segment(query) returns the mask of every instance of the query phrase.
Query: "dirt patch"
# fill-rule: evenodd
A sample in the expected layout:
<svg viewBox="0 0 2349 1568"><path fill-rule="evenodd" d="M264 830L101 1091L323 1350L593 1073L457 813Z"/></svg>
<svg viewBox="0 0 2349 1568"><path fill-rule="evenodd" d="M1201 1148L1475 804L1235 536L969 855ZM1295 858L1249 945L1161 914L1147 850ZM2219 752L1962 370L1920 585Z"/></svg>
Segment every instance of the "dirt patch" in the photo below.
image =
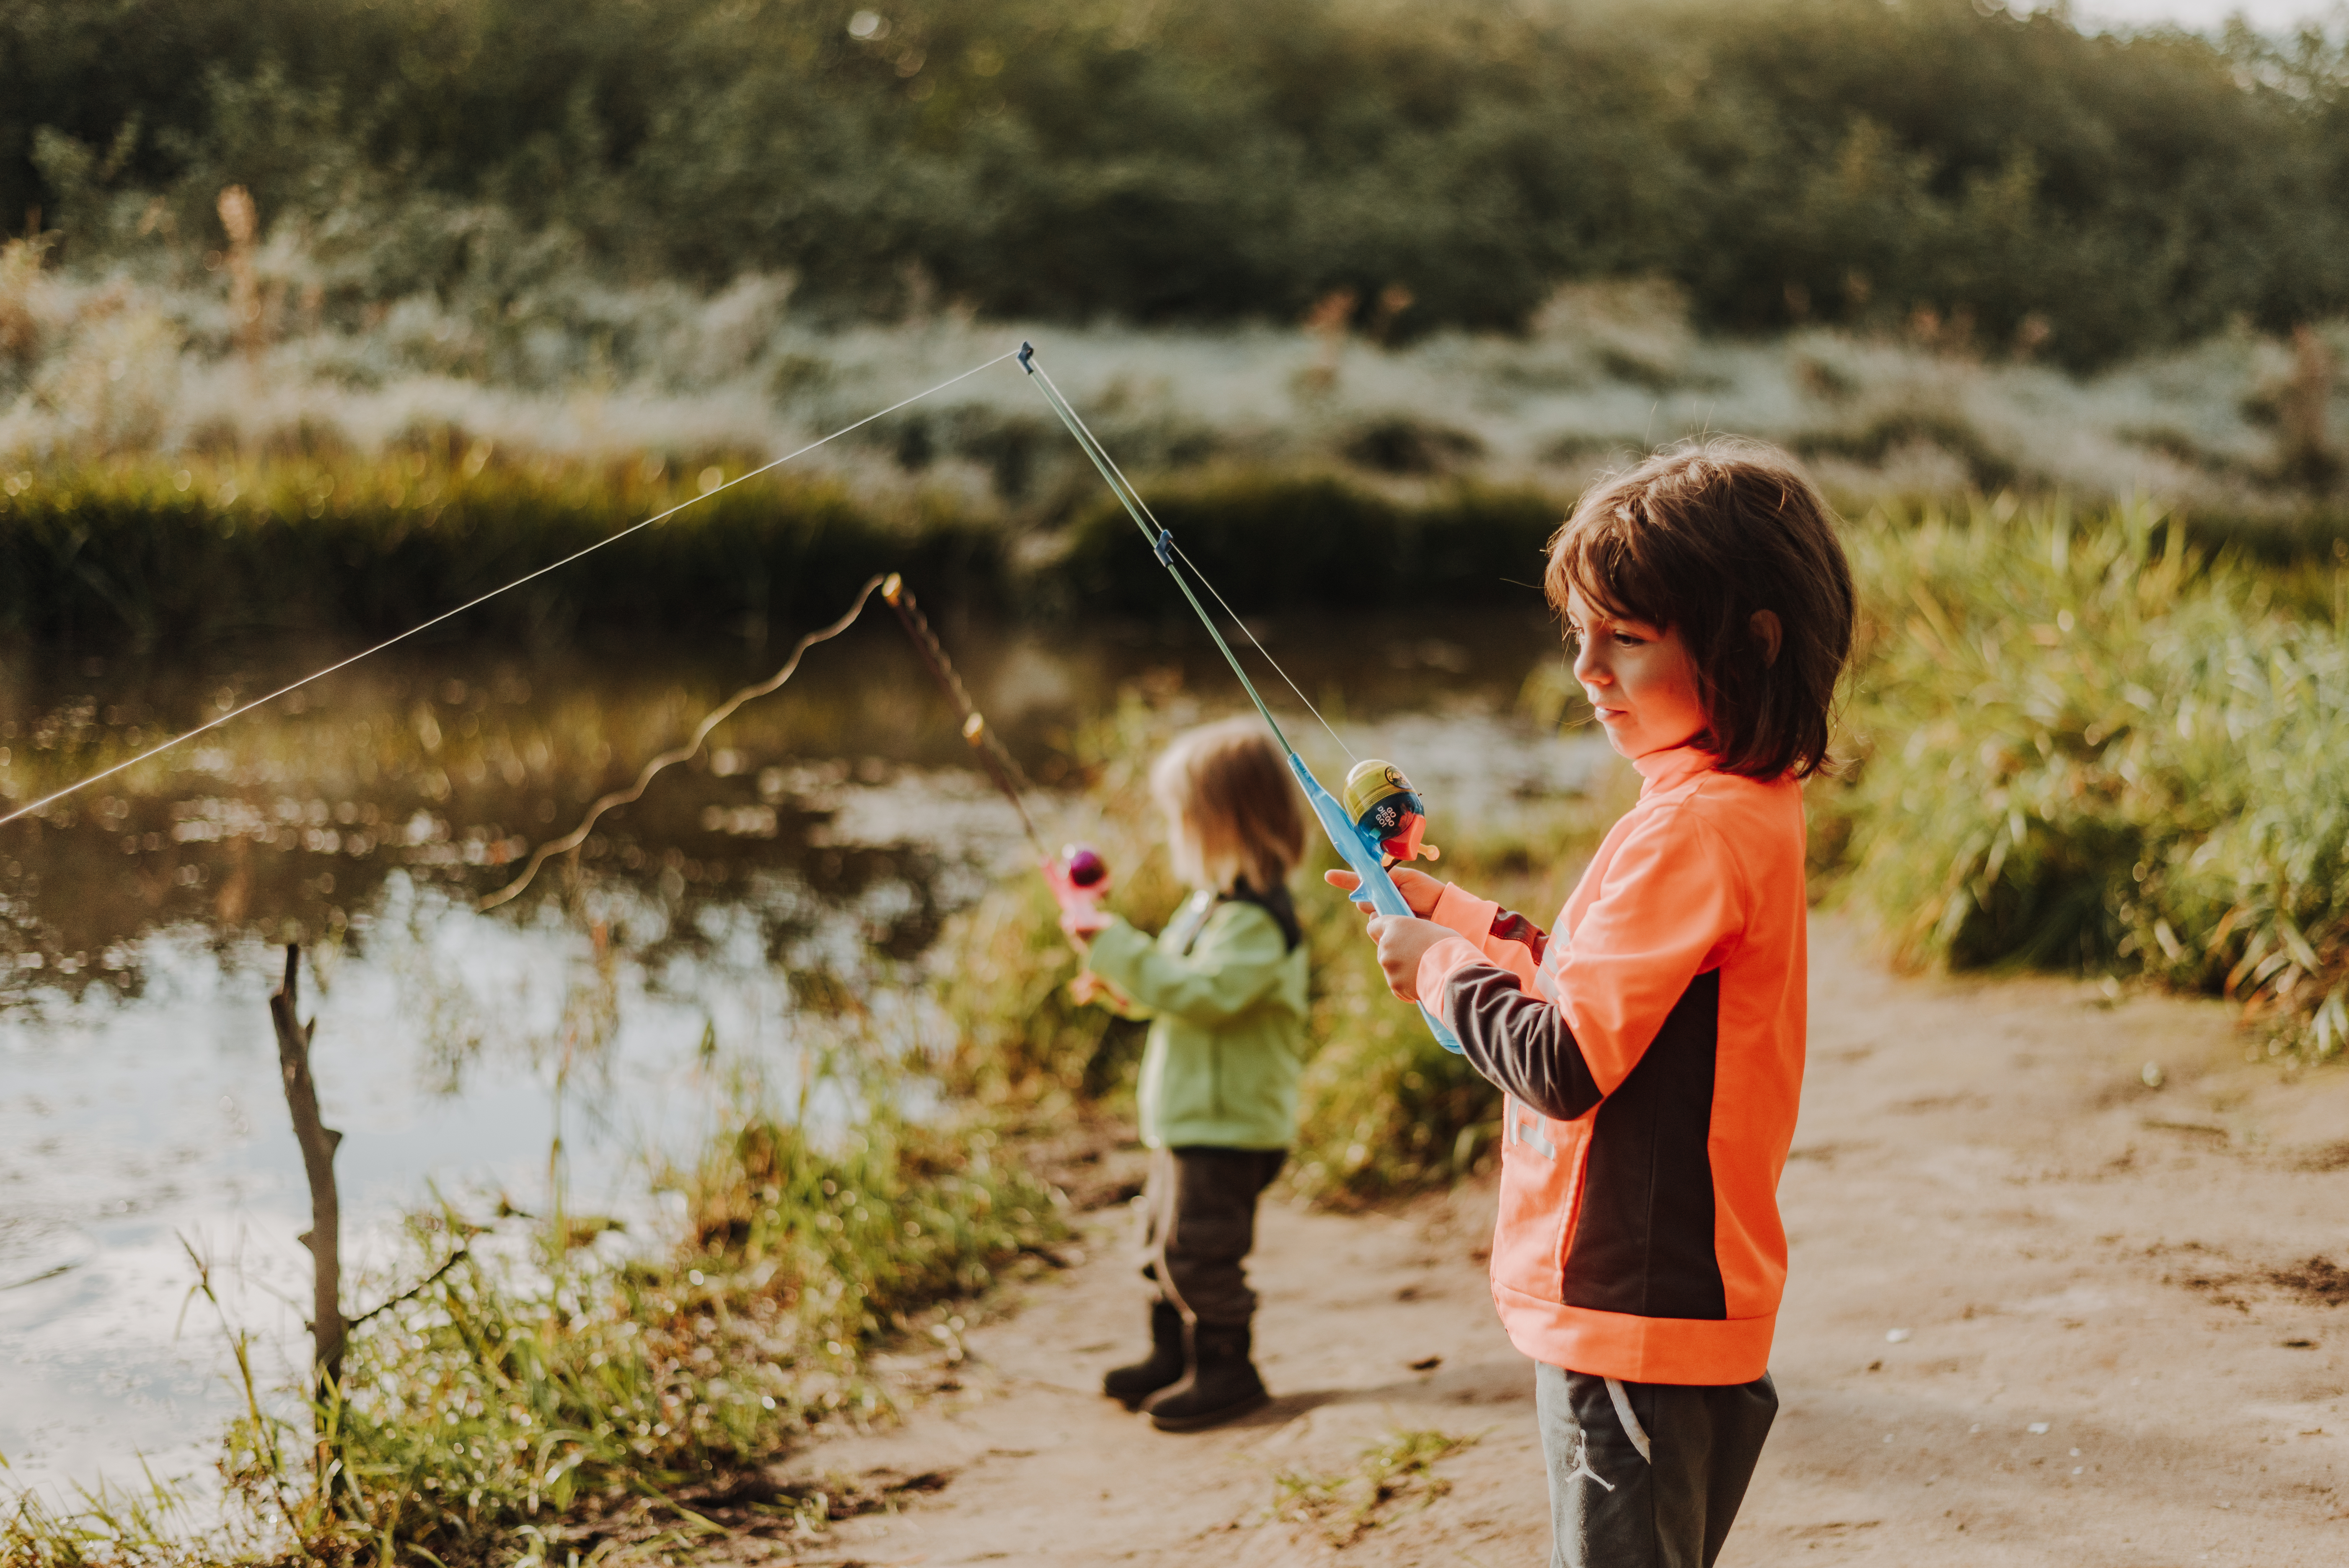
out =
<svg viewBox="0 0 2349 1568"><path fill-rule="evenodd" d="M2320 1255L2289 1267L2267 1272L2267 1282L2298 1300L2313 1304L2330 1306L2349 1305L2349 1271Z"/></svg>
<svg viewBox="0 0 2349 1568"><path fill-rule="evenodd" d="M1814 926L1813 1043L1802 1117L1782 1188L1792 1266L1773 1360L1781 1413L1719 1568L1795 1563L1910 1568L2141 1568L2149 1563L2334 1568L2349 1491L2349 1366L2329 1313L2343 1304L2349 1165L2310 1167L2349 1124L2349 1070L2320 1069L2293 1085L2245 1064L2229 1010L2137 996L2114 1005L2088 986L2054 979L1964 983L1889 977L1843 927ZM838 1440L805 1456L806 1473L952 1472L950 1488L839 1522L792 1547L800 1562L1170 1568L1368 1568L1542 1562L1550 1537L1528 1363L1498 1332L1483 1269L1493 1193L1473 1187L1403 1211L1336 1215L1268 1205L1252 1272L1264 1298L1257 1342L1275 1403L1233 1428L1178 1438L1156 1433L1097 1393L1100 1373L1141 1349L1145 1322L1118 1219L1090 1219L1081 1263L1045 1277L968 1334L957 1389L916 1401L905 1426ZM2233 1133L2145 1128L2143 1096L2115 1095L2152 1056L2170 1069L2159 1117Z"/></svg>
<svg viewBox="0 0 2349 1568"><path fill-rule="evenodd" d="M736 1561L782 1560L811 1564L822 1559L803 1557L801 1550L822 1540L833 1524L870 1514L898 1511L915 1499L943 1491L953 1477L944 1469L911 1473L878 1466L857 1475L788 1480L776 1472L730 1477L719 1482L674 1488L662 1496L613 1498L604 1511L572 1520L547 1531L545 1541L575 1562L616 1554L623 1561L657 1560L709 1543L713 1534L724 1537L728 1555ZM839 1568L849 1568L854 1560L833 1559Z"/></svg>
<svg viewBox="0 0 2349 1568"><path fill-rule="evenodd" d="M2269 1296L2308 1306L2331 1307L2349 1305L2349 1270L2319 1254L2292 1264L2220 1268L2196 1266L2163 1274L2163 1281L2204 1296L2217 1305L2248 1313L2253 1302ZM2176 1248L2156 1248L2151 1251L2214 1257L2212 1250L2199 1243L2188 1243Z"/></svg>

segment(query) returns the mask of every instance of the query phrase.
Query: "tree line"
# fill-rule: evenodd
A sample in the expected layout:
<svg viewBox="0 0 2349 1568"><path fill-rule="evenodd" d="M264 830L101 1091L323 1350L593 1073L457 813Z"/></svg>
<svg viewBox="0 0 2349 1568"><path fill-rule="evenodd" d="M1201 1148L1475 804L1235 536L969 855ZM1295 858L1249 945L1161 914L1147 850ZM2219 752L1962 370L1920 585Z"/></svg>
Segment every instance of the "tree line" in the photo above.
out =
<svg viewBox="0 0 2349 1568"><path fill-rule="evenodd" d="M219 192L249 188L269 234L306 258L321 310L353 312L423 288L512 297L563 272L714 284L746 271L793 272L803 305L853 316L959 300L985 313L1160 322L1296 317L1317 306L1402 330L1519 327L1560 281L1638 273L1676 281L1702 322L1728 331L1910 318L2084 367L2245 320L2271 329L2349 307L2349 106L2338 39L2084 35L2056 14L2013 15L1986 0L0 0L0 210L13 233L37 222L59 259L191 268L221 244Z"/></svg>

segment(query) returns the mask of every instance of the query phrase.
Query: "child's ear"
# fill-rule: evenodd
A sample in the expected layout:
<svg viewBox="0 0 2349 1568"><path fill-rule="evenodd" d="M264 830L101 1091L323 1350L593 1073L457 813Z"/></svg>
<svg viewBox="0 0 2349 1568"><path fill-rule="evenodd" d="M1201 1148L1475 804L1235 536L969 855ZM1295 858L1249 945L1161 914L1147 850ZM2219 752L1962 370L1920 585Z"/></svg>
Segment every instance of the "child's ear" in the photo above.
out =
<svg viewBox="0 0 2349 1568"><path fill-rule="evenodd" d="M1780 650L1782 637L1781 622L1775 612L1765 609L1754 612L1749 619L1749 631L1763 647L1764 666L1774 666Z"/></svg>

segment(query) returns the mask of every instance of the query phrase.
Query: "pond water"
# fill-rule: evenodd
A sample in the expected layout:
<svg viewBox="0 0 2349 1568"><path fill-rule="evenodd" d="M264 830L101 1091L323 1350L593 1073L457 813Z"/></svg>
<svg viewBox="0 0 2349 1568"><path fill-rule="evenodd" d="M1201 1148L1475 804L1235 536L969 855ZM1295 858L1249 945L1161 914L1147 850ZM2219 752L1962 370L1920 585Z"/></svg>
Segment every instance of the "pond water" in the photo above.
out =
<svg viewBox="0 0 2349 1568"><path fill-rule="evenodd" d="M253 1334L264 1380L286 1384L304 1354L307 1201L266 1011L288 941L304 943L304 1006L319 1019L313 1058L327 1125L339 1128L347 1310L378 1300L402 1251L401 1216L441 1198L470 1215L545 1204L558 1126L568 1211L613 1215L644 1245L672 1221L651 1189L660 1162L689 1156L744 1084L788 1098L827 1043L829 1008L800 1005L812 988L851 987L905 1049L944 1038L926 985L942 922L1030 859L1016 817L979 774L901 632L877 604L848 635L814 649L793 683L750 706L517 899L483 914L475 902L736 686L770 673L781 650L726 644L537 658L467 645L395 650L0 831L0 1449L16 1481L55 1488L140 1473L203 1477L240 1399L219 1315L189 1293L204 1257L228 1321ZM1516 697L1554 636L1533 609L1406 627L1301 619L1256 628L1360 753L1390 755L1426 791L1440 824L1579 788L1604 746L1537 732ZM24 801L335 657L331 648L254 649L130 660L0 659L0 796ZM1227 711L1242 698L1196 631L1123 627L1076 632L950 623L940 629L976 696L1042 787L1030 804L1050 834L1067 820L1068 736L1138 679ZM1291 732L1332 784L1343 759L1301 711Z"/></svg>

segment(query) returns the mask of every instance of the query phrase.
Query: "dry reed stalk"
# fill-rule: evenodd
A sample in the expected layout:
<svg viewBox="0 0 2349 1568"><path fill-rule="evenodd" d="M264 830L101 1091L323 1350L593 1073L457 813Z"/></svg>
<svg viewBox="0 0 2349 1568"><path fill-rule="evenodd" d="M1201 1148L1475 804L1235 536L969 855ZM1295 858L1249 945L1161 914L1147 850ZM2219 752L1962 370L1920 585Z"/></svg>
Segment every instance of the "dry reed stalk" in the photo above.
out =
<svg viewBox="0 0 2349 1568"><path fill-rule="evenodd" d="M258 222L256 203L244 185L224 187L218 197L218 213L230 244L224 259L231 281L231 306L238 347L250 363L257 358L264 343L263 302L254 260L257 248Z"/></svg>
<svg viewBox="0 0 2349 1568"><path fill-rule="evenodd" d="M51 238L36 234L23 239L13 240L0 246L0 360L12 360L20 366L32 364L39 352L39 324L32 310L32 296Z"/></svg>
<svg viewBox="0 0 2349 1568"><path fill-rule="evenodd" d="M2330 403L2337 368L2332 349L2322 333L2304 322L2294 328L2291 339L2295 361L2278 408L2282 462L2285 477L2316 491L2326 490L2341 476L2342 460L2331 445L2329 427Z"/></svg>

